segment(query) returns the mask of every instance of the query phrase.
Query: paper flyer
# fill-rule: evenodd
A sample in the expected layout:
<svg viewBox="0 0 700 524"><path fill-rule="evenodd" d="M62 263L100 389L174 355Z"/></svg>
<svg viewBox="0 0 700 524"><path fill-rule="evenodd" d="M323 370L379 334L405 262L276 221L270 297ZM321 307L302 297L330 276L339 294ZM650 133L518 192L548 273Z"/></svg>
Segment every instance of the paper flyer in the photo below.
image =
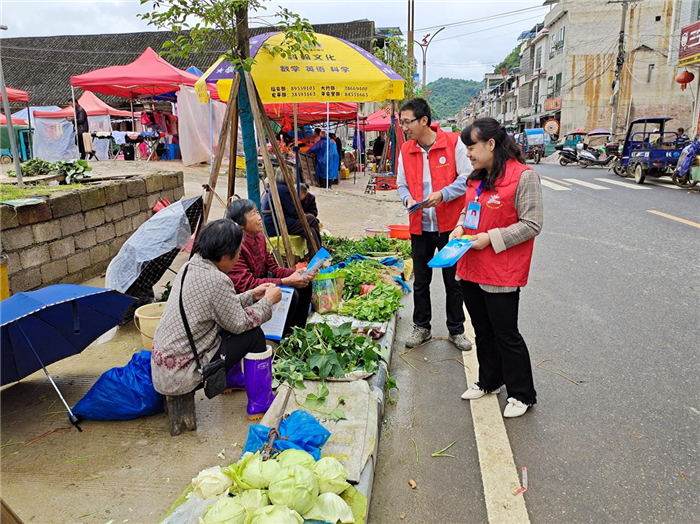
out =
<svg viewBox="0 0 700 524"><path fill-rule="evenodd" d="M412 214L422 209L423 204L424 206L425 201L421 201L414 204L408 209L409 214Z"/></svg>
<svg viewBox="0 0 700 524"><path fill-rule="evenodd" d="M473 244L472 240L460 239L454 239L446 244L446 246L437 253L433 259L428 262L428 266L434 268L444 268L453 266L469 249Z"/></svg>
<svg viewBox="0 0 700 524"><path fill-rule="evenodd" d="M326 261L330 261L331 257L330 253L326 249L322 247L319 250L310 261L306 270L303 275L305 276L311 272L317 272Z"/></svg>
<svg viewBox="0 0 700 524"><path fill-rule="evenodd" d="M286 321L289 311L294 291L294 288L280 286L282 296L281 301L274 305L271 319L260 326L265 334L265 338L270 340L281 341Z"/></svg>

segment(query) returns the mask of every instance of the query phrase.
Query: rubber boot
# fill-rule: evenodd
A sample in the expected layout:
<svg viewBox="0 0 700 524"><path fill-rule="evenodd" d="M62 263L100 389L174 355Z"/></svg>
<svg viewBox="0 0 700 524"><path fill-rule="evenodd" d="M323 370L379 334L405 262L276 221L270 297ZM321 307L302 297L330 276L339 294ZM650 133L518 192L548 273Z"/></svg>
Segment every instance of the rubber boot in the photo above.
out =
<svg viewBox="0 0 700 524"><path fill-rule="evenodd" d="M249 353L245 356L244 363L244 371L245 387L248 397L247 412L249 420L260 420L271 405L275 398L272 392L272 348L267 345L267 351L260 353Z"/></svg>
<svg viewBox="0 0 700 524"><path fill-rule="evenodd" d="M235 390L241 390L245 389L244 375L243 370L243 366L240 360L234 367L227 372L227 377L226 388L223 393L225 394L230 393Z"/></svg>

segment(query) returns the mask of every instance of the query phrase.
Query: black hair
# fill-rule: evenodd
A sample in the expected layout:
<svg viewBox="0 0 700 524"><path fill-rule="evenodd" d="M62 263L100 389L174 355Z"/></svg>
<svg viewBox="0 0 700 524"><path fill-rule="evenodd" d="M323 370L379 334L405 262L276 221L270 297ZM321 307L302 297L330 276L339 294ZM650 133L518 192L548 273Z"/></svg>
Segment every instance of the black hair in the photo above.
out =
<svg viewBox="0 0 700 524"><path fill-rule="evenodd" d="M461 131L460 139L467 146L471 146L479 142L486 142L493 138L495 142L493 165L489 173L484 169L473 171L469 178L484 181L484 189L493 189L496 181L504 175L505 165L508 160L514 159L521 163L526 164L519 146L502 125L493 118L487 117L478 119Z"/></svg>
<svg viewBox="0 0 700 524"><path fill-rule="evenodd" d="M685 130L683 127L679 127L676 131L682 134L686 131Z"/></svg>
<svg viewBox="0 0 700 524"><path fill-rule="evenodd" d="M243 233L241 229L236 223L226 218L213 221L207 224L202 231L200 236L193 248L193 252L200 255L204 259L219 263L224 256L234 257L239 251L243 237Z"/></svg>
<svg viewBox="0 0 700 524"><path fill-rule="evenodd" d="M236 223L242 228L247 225L247 220L246 216L250 211L257 210L255 203L251 200L247 199L237 199L229 204L226 213L226 217Z"/></svg>
<svg viewBox="0 0 700 524"><path fill-rule="evenodd" d="M322 128L316 128L315 127L314 132L316 135L320 135L322 130L320 129Z"/></svg>
<svg viewBox="0 0 700 524"><path fill-rule="evenodd" d="M308 187L305 183L301 183L299 186L299 192L304 191L308 192Z"/></svg>
<svg viewBox="0 0 700 524"><path fill-rule="evenodd" d="M332 139L335 139L336 137L335 133L329 133L329 137Z"/></svg>
<svg viewBox="0 0 700 524"><path fill-rule="evenodd" d="M432 119L430 106L426 100L422 98L412 98L407 101L401 106L399 110L399 114L404 111L409 110L413 112L415 118L419 120L425 116L427 119L427 125L430 126Z"/></svg>

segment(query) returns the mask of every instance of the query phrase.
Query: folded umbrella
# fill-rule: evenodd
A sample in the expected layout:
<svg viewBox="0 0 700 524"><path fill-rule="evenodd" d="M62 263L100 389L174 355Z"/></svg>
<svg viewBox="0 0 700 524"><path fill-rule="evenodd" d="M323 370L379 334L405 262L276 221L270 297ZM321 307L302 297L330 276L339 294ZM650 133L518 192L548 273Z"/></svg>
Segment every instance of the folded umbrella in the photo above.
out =
<svg viewBox="0 0 700 524"><path fill-rule="evenodd" d="M36 291L16 294L0 303L0 350L1 354L0 381L2 386L22 379L40 369L44 371L69 413L69 419L80 431L76 418L46 368L50 364L81 352L97 338L119 323L125 311L134 299L114 290L67 284L57 284Z"/></svg>

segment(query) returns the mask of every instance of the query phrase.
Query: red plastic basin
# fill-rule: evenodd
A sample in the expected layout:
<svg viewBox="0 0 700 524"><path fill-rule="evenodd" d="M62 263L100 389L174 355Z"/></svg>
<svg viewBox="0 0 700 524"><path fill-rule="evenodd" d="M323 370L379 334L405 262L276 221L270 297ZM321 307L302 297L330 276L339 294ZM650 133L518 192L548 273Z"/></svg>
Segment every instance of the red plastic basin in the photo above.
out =
<svg viewBox="0 0 700 524"><path fill-rule="evenodd" d="M390 237L399 239L410 240L409 225L390 225L386 227L390 230Z"/></svg>

